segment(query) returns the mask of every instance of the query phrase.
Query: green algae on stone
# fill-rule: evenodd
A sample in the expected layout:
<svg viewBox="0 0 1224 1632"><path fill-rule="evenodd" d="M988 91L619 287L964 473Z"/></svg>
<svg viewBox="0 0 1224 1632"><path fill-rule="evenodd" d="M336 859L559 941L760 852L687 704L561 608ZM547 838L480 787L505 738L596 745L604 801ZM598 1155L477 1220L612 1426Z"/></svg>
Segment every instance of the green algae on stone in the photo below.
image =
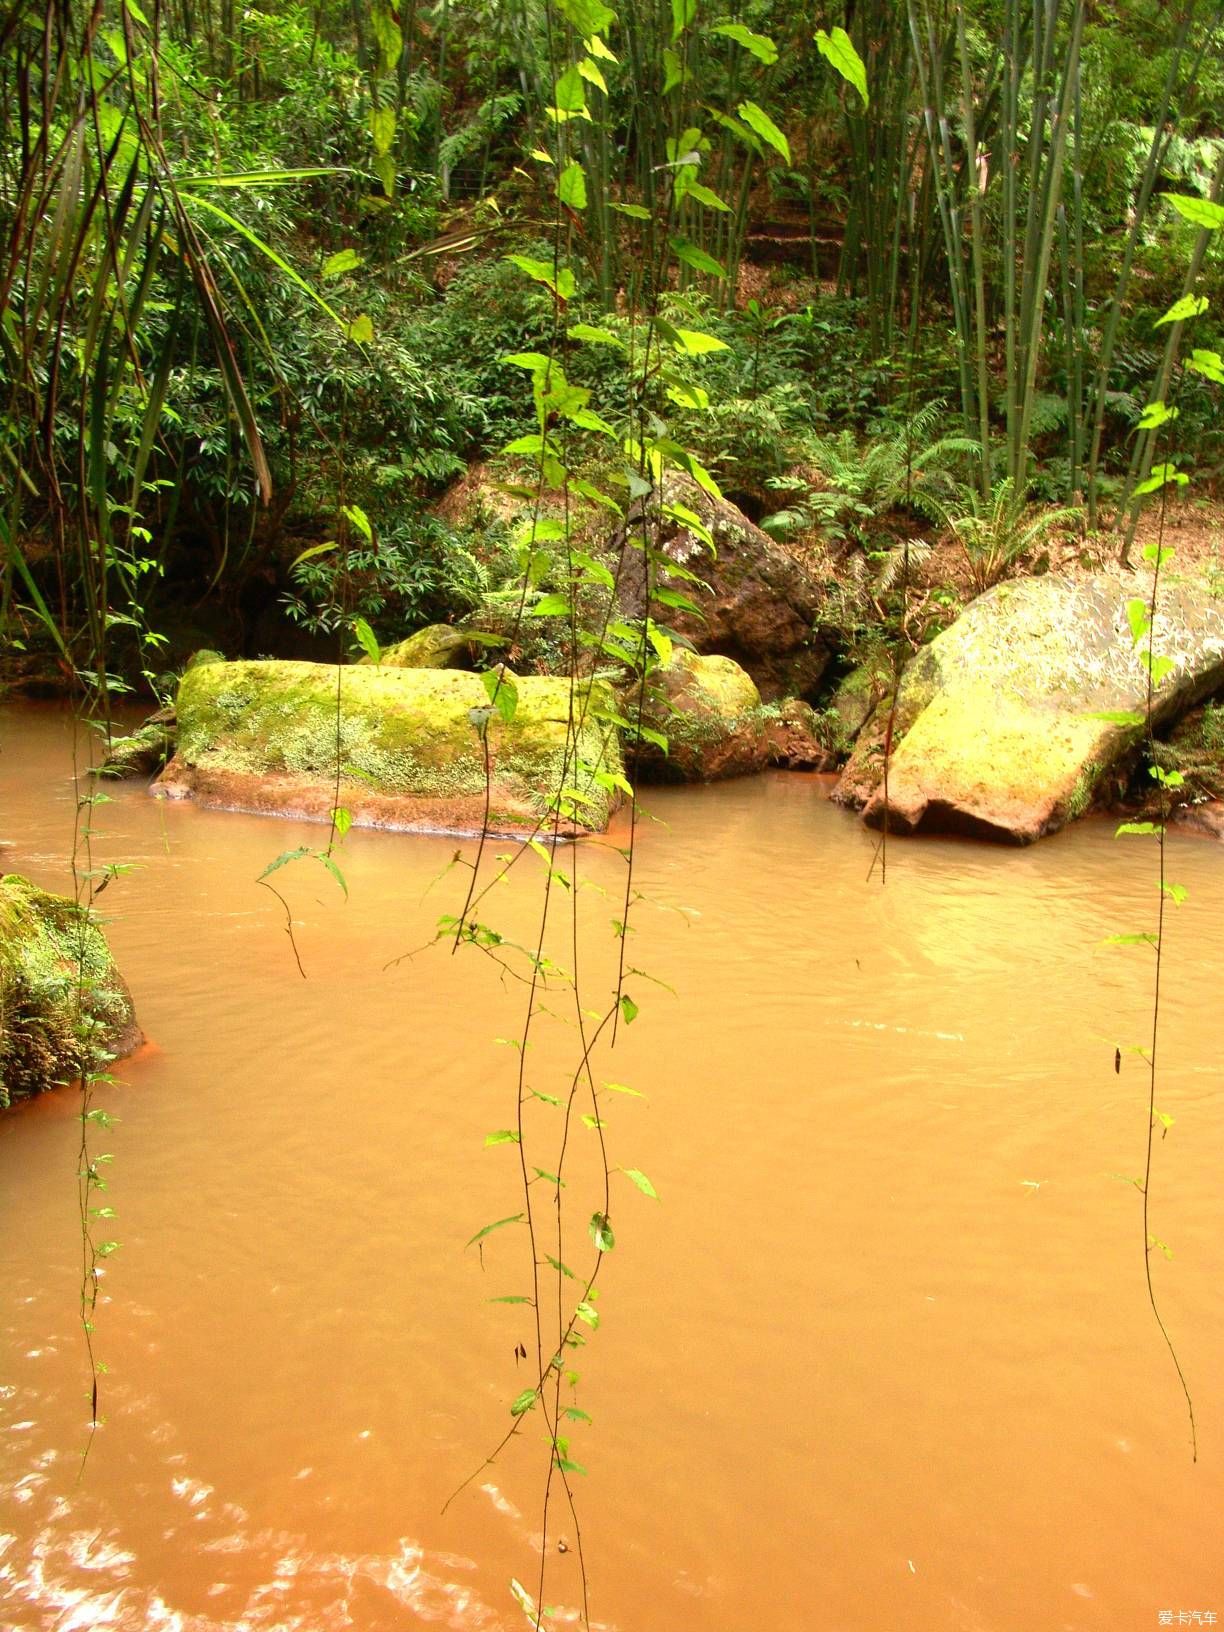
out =
<svg viewBox="0 0 1224 1632"><path fill-rule="evenodd" d="M564 830L603 830L616 803L615 793L599 781L622 773L616 730L596 718L611 711L611 691L602 681L575 685L559 677L516 680L517 710L508 723L491 706L480 676L456 671L264 661L211 665L185 675L178 696L179 749L154 790L224 807L281 812L325 821L337 803L350 810L354 824L437 831L478 831L484 819L487 750L489 807L499 813L498 830L527 832L548 821L558 797L564 802ZM577 732L570 730L571 702Z"/></svg>
<svg viewBox="0 0 1224 1632"><path fill-rule="evenodd" d="M128 989L115 967L103 935L86 911L70 899L43 891L22 876L12 873L0 879L0 1109L74 1079L137 1046L141 1040Z"/></svg>
<svg viewBox="0 0 1224 1632"><path fill-rule="evenodd" d="M473 643L471 632L445 624L428 625L404 640L381 649L380 666L391 668L424 668L443 669L463 666L469 659ZM372 659L364 655L358 665L369 665Z"/></svg>
<svg viewBox="0 0 1224 1632"><path fill-rule="evenodd" d="M866 821L901 833L935 827L1026 844L1088 810L1103 776L1137 745L1148 678L1129 628L1127 602L1151 599L1151 576L1116 572L1075 580L1047 576L1002 583L969 605L958 621L919 652L903 676L893 723L887 804L883 792L883 751L889 706L883 702L859 740L834 797L864 809ZM1224 681L1224 612L1203 583L1164 574L1160 586L1153 644L1174 666L1153 693L1153 722L1175 716Z"/></svg>

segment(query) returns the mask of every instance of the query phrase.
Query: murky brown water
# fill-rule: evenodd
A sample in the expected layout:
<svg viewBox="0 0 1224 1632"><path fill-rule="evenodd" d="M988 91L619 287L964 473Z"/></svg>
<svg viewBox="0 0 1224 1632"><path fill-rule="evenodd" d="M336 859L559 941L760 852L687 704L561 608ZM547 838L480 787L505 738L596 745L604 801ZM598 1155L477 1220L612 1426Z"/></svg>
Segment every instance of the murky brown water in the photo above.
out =
<svg viewBox="0 0 1224 1632"><path fill-rule="evenodd" d="M1178 837L1170 870L1192 893L1169 926L1161 1104L1177 1121L1157 1152L1153 1228L1176 1252L1155 1274L1198 1409L1199 1463L1191 1465L1183 1397L1145 1300L1139 1195L1110 1175L1141 1170L1147 1110L1142 1062L1113 1052L1144 1038L1149 956L1101 946L1105 935L1151 922L1153 850L1095 822L1023 853L935 840L894 845L887 887L865 882L871 842L812 779L782 777L653 794L637 852L641 905L630 959L677 989L630 981L642 1011L599 1072L650 1095L608 1103L611 1160L651 1175L659 1203L613 1177L614 1248L601 1275L603 1325L580 1355L579 1403L595 1420L572 1433L595 1623L618 1632L984 1632L1156 1628L1163 1612L1224 1616L1224 1249L1222 1245L1224 848ZM442 1504L508 1425L507 1404L530 1379L513 1346L533 1342L525 1308L485 1300L524 1289L525 1235L511 1228L464 1252L478 1226L519 1210L513 1147L483 1148L484 1133L513 1123L515 1052L523 989L476 952L387 961L422 944L461 894L452 841L353 831L343 847L350 901L317 868L282 871L309 980L297 975L278 904L252 881L274 855L320 830L157 803L128 787L100 815L102 858L142 863L108 893L110 935L152 1043L106 1092L118 1239L98 1316L105 1421L78 1482L89 1387L77 1325L76 1096L57 1093L0 1119L0 1625L19 1628L340 1629L523 1627L509 1579L534 1580L543 1461L538 1423L442 1515ZM73 799L62 716L29 708L0 717L3 865L62 889ZM604 994L616 903L584 889L583 973L593 1003ZM531 934L543 868L529 857L485 913L509 934ZM532 1079L556 1092L574 1035L545 1020ZM548 1598L576 1601L572 1521L556 1516L571 1551L556 1557ZM617 856L588 844L576 859L581 878L619 888ZM575 1144L575 1207L589 1209L586 1130Z"/></svg>

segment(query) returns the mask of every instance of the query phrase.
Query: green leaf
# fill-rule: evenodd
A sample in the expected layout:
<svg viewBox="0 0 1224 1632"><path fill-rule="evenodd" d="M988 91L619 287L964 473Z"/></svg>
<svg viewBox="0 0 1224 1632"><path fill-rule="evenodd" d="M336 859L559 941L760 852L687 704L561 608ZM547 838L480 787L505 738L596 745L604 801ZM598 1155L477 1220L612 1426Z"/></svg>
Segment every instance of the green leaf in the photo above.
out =
<svg viewBox="0 0 1224 1632"><path fill-rule="evenodd" d="M1139 710L1118 710L1116 711L1095 711L1088 713L1083 717L1126 727L1142 727L1145 723L1145 715Z"/></svg>
<svg viewBox="0 0 1224 1632"><path fill-rule="evenodd" d="M297 567L299 563L328 552L336 548L336 541L329 541L308 548L295 557L290 566L290 571Z"/></svg>
<svg viewBox="0 0 1224 1632"><path fill-rule="evenodd" d="M516 1130L506 1129L500 1129L490 1133L485 1136L484 1144L486 1148L511 1143L520 1143L520 1135Z"/></svg>
<svg viewBox="0 0 1224 1632"><path fill-rule="evenodd" d="M553 592L542 596L538 602L528 610L527 616L542 617L570 616L572 609L571 603L565 595Z"/></svg>
<svg viewBox="0 0 1224 1632"><path fill-rule="evenodd" d="M1176 883L1166 882L1161 886L1165 894L1175 905L1182 905L1188 897L1189 892L1187 887Z"/></svg>
<svg viewBox="0 0 1224 1632"><path fill-rule="evenodd" d="M575 1311L577 1318L592 1329L597 1329L600 1323L600 1317L598 1312L590 1302L584 1300L578 1304ZM582 1420L589 1420L587 1417Z"/></svg>
<svg viewBox="0 0 1224 1632"><path fill-rule="evenodd" d="M363 537L367 543L373 543L373 533L372 526L366 513L359 505L342 505L342 513Z"/></svg>
<svg viewBox="0 0 1224 1632"><path fill-rule="evenodd" d="M1105 938L1102 944L1107 945L1147 945L1154 946L1157 941L1156 935L1149 932L1136 932L1116 934Z"/></svg>
<svg viewBox="0 0 1224 1632"><path fill-rule="evenodd" d="M585 173L581 164L576 161L570 161L562 172L558 181L558 197L561 203L575 210L584 210L588 205Z"/></svg>
<svg viewBox="0 0 1224 1632"><path fill-rule="evenodd" d="M738 105L737 111L742 120L759 136L780 154L789 166L791 160L789 144L785 135L765 111L754 102L746 100Z"/></svg>
<svg viewBox="0 0 1224 1632"><path fill-rule="evenodd" d="M1166 193L1165 197L1185 219L1203 228L1214 230L1224 226L1224 206L1195 196Z"/></svg>
<svg viewBox="0 0 1224 1632"><path fill-rule="evenodd" d="M381 663L381 649L372 629L364 618L359 617L354 620L353 631L357 642L373 664L377 665Z"/></svg>
<svg viewBox="0 0 1224 1632"><path fill-rule="evenodd" d="M613 202L608 206L613 210L631 219L647 221L651 219L651 212L646 208L637 204Z"/></svg>
<svg viewBox="0 0 1224 1632"><path fill-rule="evenodd" d="M648 1097L640 1091L620 1083L609 1082L602 1085L605 1090L643 1099Z"/></svg>
<svg viewBox="0 0 1224 1632"><path fill-rule="evenodd" d="M1126 835L1138 835L1143 836L1158 835L1162 829L1160 824L1149 821L1123 822L1115 829L1115 837Z"/></svg>
<svg viewBox="0 0 1224 1632"><path fill-rule="evenodd" d="M1159 686L1165 678L1176 670L1177 664L1173 658L1160 654L1153 654L1146 650L1140 652L1139 657L1141 664L1150 675L1153 686Z"/></svg>
<svg viewBox="0 0 1224 1632"><path fill-rule="evenodd" d="M573 26L579 34L585 36L603 34L615 19L615 13L600 0L556 0L558 10Z"/></svg>
<svg viewBox="0 0 1224 1632"><path fill-rule="evenodd" d="M1136 597L1128 600L1126 607L1126 614L1133 641L1136 646L1150 631L1149 610L1147 603L1141 598Z"/></svg>
<svg viewBox="0 0 1224 1632"><path fill-rule="evenodd" d="M383 157L389 155L396 131L396 115L393 107L385 105L370 110L367 116L367 122L376 155Z"/></svg>
<svg viewBox="0 0 1224 1632"><path fill-rule="evenodd" d="M674 337L673 344L683 355L697 356L713 352L731 349L726 342L714 336L702 332L681 328L673 328Z"/></svg>
<svg viewBox="0 0 1224 1632"><path fill-rule="evenodd" d="M589 57L578 60L578 70L583 79L597 88L606 96L608 92L607 84L602 71L596 62Z"/></svg>
<svg viewBox="0 0 1224 1632"><path fill-rule="evenodd" d="M321 266L321 276L325 279L331 279L341 276L358 268L363 264L363 257L353 248L345 248L327 257Z"/></svg>
<svg viewBox="0 0 1224 1632"><path fill-rule="evenodd" d="M707 32L729 38L751 53L768 67L779 60L778 48L771 38L754 32L741 23L719 23L711 26Z"/></svg>
<svg viewBox="0 0 1224 1632"><path fill-rule="evenodd" d="M347 338L357 344L369 344L374 341L375 335L372 322L368 315L360 314L347 325L346 332Z"/></svg>
<svg viewBox="0 0 1224 1632"><path fill-rule="evenodd" d="M1137 429L1153 430L1177 418L1180 412L1178 408L1168 408L1165 403L1159 401L1146 405L1137 423Z"/></svg>
<svg viewBox="0 0 1224 1632"><path fill-rule="evenodd" d="M610 1251L614 1246L615 1240L608 1216L601 1212L597 1212L592 1215L589 1225L589 1232L594 1243L600 1253Z"/></svg>
<svg viewBox="0 0 1224 1632"><path fill-rule="evenodd" d="M697 12L697 0L671 0L671 7L673 24L672 29L672 40L675 41L695 20Z"/></svg>
<svg viewBox="0 0 1224 1632"><path fill-rule="evenodd" d="M652 1199L659 1199L657 1192L651 1181L641 1170L633 1169L622 1169L622 1171L644 1195Z"/></svg>
<svg viewBox="0 0 1224 1632"><path fill-rule="evenodd" d="M1185 367L1200 374L1218 384L1224 384L1224 359L1217 351L1197 348L1192 351L1190 359L1186 362Z"/></svg>
<svg viewBox="0 0 1224 1632"><path fill-rule="evenodd" d="M681 177L677 182L675 191L677 201L684 197L690 197L707 207L726 213L730 213L730 206L718 195L709 188L686 176L681 171Z"/></svg>
<svg viewBox="0 0 1224 1632"><path fill-rule="evenodd" d="M465 1245L465 1249L481 1241L497 1230L509 1225L515 1224L523 1221L527 1215L521 1212L495 1221L485 1226L474 1234ZM505 1298L491 1301L520 1301L518 1299Z"/></svg>
<svg viewBox="0 0 1224 1632"><path fill-rule="evenodd" d="M863 62L846 31L840 27L835 27L830 34L819 28L814 38L819 51L838 73L859 92L864 108L869 105L866 72Z"/></svg>
<svg viewBox="0 0 1224 1632"><path fill-rule="evenodd" d="M512 1416L519 1417L532 1408L536 1402L537 1391L533 1388L522 1391L511 1404L510 1409Z"/></svg>
<svg viewBox="0 0 1224 1632"><path fill-rule="evenodd" d="M609 329L584 323L576 323L568 329L569 338L588 344L610 345L625 350L625 342Z"/></svg>
<svg viewBox="0 0 1224 1632"><path fill-rule="evenodd" d="M513 677L504 670L488 670L481 674L482 682L492 704L496 708L504 723L508 725L514 718L518 703L518 693Z"/></svg>
<svg viewBox="0 0 1224 1632"><path fill-rule="evenodd" d="M671 249L678 259L701 273L724 280L728 274L721 263L703 249L687 240L674 238L669 241Z"/></svg>
<svg viewBox="0 0 1224 1632"><path fill-rule="evenodd" d="M486 1300L490 1303L499 1304L513 1304L517 1305L524 1304L530 1305L533 1301L529 1296L523 1295L503 1295Z"/></svg>
<svg viewBox="0 0 1224 1632"><path fill-rule="evenodd" d="M1208 309L1210 303L1206 297L1188 294L1180 298L1156 321L1153 327L1159 327L1167 323L1182 322L1200 315Z"/></svg>
<svg viewBox="0 0 1224 1632"><path fill-rule="evenodd" d="M592 1421L591 1417L584 1411L574 1406L571 1406L564 1409L562 1414L566 1419L588 1423Z"/></svg>
<svg viewBox="0 0 1224 1632"><path fill-rule="evenodd" d="M627 993L622 993L619 1003L622 1014L626 1024L631 1024L640 1011L638 1006Z"/></svg>
<svg viewBox="0 0 1224 1632"><path fill-rule="evenodd" d="M1187 475L1177 470L1171 462L1153 466L1151 474L1147 479L1137 485L1134 490L1134 497L1143 496L1157 491L1167 485L1186 486L1189 479Z"/></svg>
<svg viewBox="0 0 1224 1632"><path fill-rule="evenodd" d="M576 64L571 64L556 81L554 93L554 105L557 110L572 114L585 110L585 90L583 78Z"/></svg>

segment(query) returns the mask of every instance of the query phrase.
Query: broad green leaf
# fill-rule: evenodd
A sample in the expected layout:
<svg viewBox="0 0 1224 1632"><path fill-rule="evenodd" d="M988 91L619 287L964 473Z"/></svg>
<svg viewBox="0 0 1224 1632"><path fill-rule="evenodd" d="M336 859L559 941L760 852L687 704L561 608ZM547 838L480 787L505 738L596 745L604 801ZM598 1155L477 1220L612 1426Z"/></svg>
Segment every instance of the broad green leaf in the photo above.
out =
<svg viewBox="0 0 1224 1632"><path fill-rule="evenodd" d="M1137 932L1131 933L1116 934L1105 938L1102 944L1122 946L1127 945L1155 945L1157 940L1156 935L1150 932Z"/></svg>
<svg viewBox="0 0 1224 1632"><path fill-rule="evenodd" d="M652 1199L658 1199L657 1191L650 1180L641 1170L633 1169L622 1169L623 1173L643 1194Z"/></svg>
<svg viewBox="0 0 1224 1632"><path fill-rule="evenodd" d="M1096 711L1089 713L1084 717L1121 726L1135 728L1142 727L1145 722L1145 716L1141 711L1133 710L1120 710L1118 711Z"/></svg>
<svg viewBox="0 0 1224 1632"><path fill-rule="evenodd" d="M1186 486L1190 480L1185 473L1178 471L1172 463L1163 463L1153 466L1150 476L1134 488L1134 497L1143 496L1157 491L1167 485Z"/></svg>
<svg viewBox="0 0 1224 1632"><path fill-rule="evenodd" d="M789 166L791 160L789 144L785 135L765 111L754 102L746 100L738 105L737 111L742 120L758 135L781 155Z"/></svg>
<svg viewBox="0 0 1224 1632"><path fill-rule="evenodd" d="M576 210L584 210L587 206L587 192L584 168L576 161L571 161L562 172L558 181L558 196L561 203Z"/></svg>
<svg viewBox="0 0 1224 1632"><path fill-rule="evenodd" d="M1128 600L1126 607L1126 614L1134 645L1139 643L1149 632L1150 626L1148 604L1141 598L1135 597Z"/></svg>
<svg viewBox="0 0 1224 1632"><path fill-rule="evenodd" d="M626 1024L631 1024L640 1011L638 1006L627 993L622 993L619 1001L622 1014Z"/></svg>
<svg viewBox="0 0 1224 1632"><path fill-rule="evenodd" d="M1195 196L1166 193L1165 197L1185 219L1203 228L1214 230L1224 226L1224 206Z"/></svg>
<svg viewBox="0 0 1224 1632"><path fill-rule="evenodd" d="M536 352L519 352L504 355L498 360L505 364L529 369L534 372L547 371L553 360L547 355ZM545 267L547 279L551 279L551 268ZM532 262L532 266L539 266L544 264Z"/></svg>
<svg viewBox="0 0 1224 1632"><path fill-rule="evenodd" d="M367 120L376 155L387 156L394 140L396 127L396 118L394 109L388 105L370 109Z"/></svg>
<svg viewBox="0 0 1224 1632"><path fill-rule="evenodd" d="M1141 822L1122 822L1115 830L1115 837L1127 835L1134 835L1145 836L1158 835L1161 831L1161 824L1148 821Z"/></svg>
<svg viewBox="0 0 1224 1632"><path fill-rule="evenodd" d="M1195 348L1185 366L1189 369L1200 374L1218 384L1224 384L1224 359L1217 351Z"/></svg>
<svg viewBox="0 0 1224 1632"><path fill-rule="evenodd" d="M527 615L533 617L544 617L569 616L572 611L572 604L565 595L554 592L545 595L532 607L528 611Z"/></svg>
<svg viewBox="0 0 1224 1632"><path fill-rule="evenodd" d="M1180 411L1177 407L1169 408L1164 402L1158 401L1147 405L1144 409L1137 423L1137 429L1149 430L1156 429L1179 416Z"/></svg>
<svg viewBox="0 0 1224 1632"><path fill-rule="evenodd" d="M1167 323L1182 322L1197 317L1208 309L1209 303L1207 297L1187 294L1177 301L1152 325L1156 328Z"/></svg>
<svg viewBox="0 0 1224 1632"><path fill-rule="evenodd" d="M482 682L492 704L497 710L505 724L509 724L514 718L518 702L518 692L513 678L507 671L489 670L481 674Z"/></svg>
<svg viewBox="0 0 1224 1632"><path fill-rule="evenodd" d="M751 53L767 66L772 65L778 61L779 55L775 42L767 36L754 32L741 23L719 23L711 26L708 32L729 38Z"/></svg>
<svg viewBox="0 0 1224 1632"><path fill-rule="evenodd" d="M1153 654L1146 650L1139 652L1140 661L1145 670L1149 673L1154 686L1159 686L1165 678L1176 670L1177 664L1173 658L1160 654Z"/></svg>
<svg viewBox="0 0 1224 1632"><path fill-rule="evenodd" d="M600 1317L598 1312L590 1302L584 1300L578 1304L575 1311L577 1318L592 1329L597 1329L600 1322ZM590 1420L582 1413L578 1413L579 1420Z"/></svg>
<svg viewBox="0 0 1224 1632"><path fill-rule="evenodd" d="M1176 552L1172 547L1153 542L1143 546L1142 557L1146 563L1163 568L1174 558Z"/></svg>
<svg viewBox="0 0 1224 1632"><path fill-rule="evenodd" d="M702 387L672 378L666 386L666 396L680 407L697 411L706 411L710 406L709 393Z"/></svg>
<svg viewBox="0 0 1224 1632"><path fill-rule="evenodd" d="M598 344L615 346L624 351L625 345L623 340L610 330L584 323L576 323L568 329L569 338L588 344Z"/></svg>
<svg viewBox="0 0 1224 1632"><path fill-rule="evenodd" d="M522 1415L533 1407L537 1396L537 1391L532 1388L523 1390L511 1404L510 1409L511 1415L517 1417Z"/></svg>
<svg viewBox="0 0 1224 1632"><path fill-rule="evenodd" d="M612 1250L615 1243L615 1238L607 1214L597 1212L592 1215L589 1225L589 1232L594 1243L600 1253Z"/></svg>
<svg viewBox="0 0 1224 1632"><path fill-rule="evenodd" d="M363 257L353 248L345 248L327 257L322 264L321 275L324 279L332 279L354 270L363 264Z"/></svg>
<svg viewBox="0 0 1224 1632"><path fill-rule="evenodd" d="M730 213L730 206L711 189L691 178L686 178L684 172L681 172L681 179L677 181L676 192L677 201L683 197L690 197L707 207L726 213Z"/></svg>
<svg viewBox="0 0 1224 1632"><path fill-rule="evenodd" d="M389 74L398 66L403 46L401 30L385 6L377 5L373 7L371 19L374 35L379 47L382 71Z"/></svg>
<svg viewBox="0 0 1224 1632"><path fill-rule="evenodd" d="M360 314L347 325L346 335L349 340L358 344L369 344L374 341L375 335L372 322L368 314Z"/></svg>
<svg viewBox="0 0 1224 1632"><path fill-rule="evenodd" d="M557 9L572 25L579 34L584 36L604 34L615 19L615 12L599 0L556 0Z"/></svg>
<svg viewBox="0 0 1224 1632"><path fill-rule="evenodd" d="M562 74L556 82L554 93L554 107L560 111L567 113L576 113L585 109L585 96L584 81L577 65L572 63Z"/></svg>
<svg viewBox="0 0 1224 1632"><path fill-rule="evenodd" d="M685 355L696 356L718 351L730 349L726 342L712 335L683 328L676 328L672 331L675 337L673 344Z"/></svg>
<svg viewBox="0 0 1224 1632"><path fill-rule="evenodd" d="M608 87L604 76L597 63L589 58L579 59L578 70L581 76L589 83L593 85L605 95L608 95Z"/></svg>
<svg viewBox="0 0 1224 1632"><path fill-rule="evenodd" d="M643 221L651 219L651 212L646 208L637 204L612 202L609 207L615 211L629 218Z"/></svg>
<svg viewBox="0 0 1224 1632"><path fill-rule="evenodd" d="M1166 882L1161 886L1165 894L1175 905L1182 905L1188 897L1189 892L1187 887L1176 883Z"/></svg>
<svg viewBox="0 0 1224 1632"><path fill-rule="evenodd" d="M320 862L340 887L347 900L348 894L347 883L341 870L333 857L320 850L317 854Z"/></svg>
<svg viewBox="0 0 1224 1632"><path fill-rule="evenodd" d="M337 806L330 811L331 820L337 836L341 840L346 836L352 825L352 813L348 808Z"/></svg>
<svg viewBox="0 0 1224 1632"><path fill-rule="evenodd" d="M583 42L584 48L591 57L617 64L619 60L597 33L584 38Z"/></svg>
<svg viewBox="0 0 1224 1632"><path fill-rule="evenodd" d="M648 1098L645 1094L624 1084L612 1082L602 1084L604 1090L618 1093L633 1097Z"/></svg>
<svg viewBox="0 0 1224 1632"><path fill-rule="evenodd" d="M381 649L378 641L369 623L364 618L358 617L353 621L353 633L358 643L373 664L377 665L381 663Z"/></svg>
<svg viewBox="0 0 1224 1632"><path fill-rule="evenodd" d="M865 65L844 28L836 27L829 33L820 28L814 38L819 51L839 74L859 92L865 109L869 104Z"/></svg>
<svg viewBox="0 0 1224 1632"><path fill-rule="evenodd" d="M485 1136L484 1144L486 1148L509 1143L520 1143L520 1137L516 1130L502 1129L490 1133Z"/></svg>
<svg viewBox="0 0 1224 1632"><path fill-rule="evenodd" d="M665 47L662 54L665 75L662 89L665 96L675 89L689 82L693 76L678 53L670 47Z"/></svg>
<svg viewBox="0 0 1224 1632"><path fill-rule="evenodd" d="M686 240L673 238L669 241L671 249L678 259L701 273L721 279L726 279L727 273L721 263L697 245Z"/></svg>
<svg viewBox="0 0 1224 1632"><path fill-rule="evenodd" d="M698 7L697 0L671 0L672 24L672 40L675 41L695 20Z"/></svg>
<svg viewBox="0 0 1224 1632"><path fill-rule="evenodd" d="M566 1419L588 1423L592 1421L591 1417L585 1411L573 1406L564 1409L562 1414Z"/></svg>

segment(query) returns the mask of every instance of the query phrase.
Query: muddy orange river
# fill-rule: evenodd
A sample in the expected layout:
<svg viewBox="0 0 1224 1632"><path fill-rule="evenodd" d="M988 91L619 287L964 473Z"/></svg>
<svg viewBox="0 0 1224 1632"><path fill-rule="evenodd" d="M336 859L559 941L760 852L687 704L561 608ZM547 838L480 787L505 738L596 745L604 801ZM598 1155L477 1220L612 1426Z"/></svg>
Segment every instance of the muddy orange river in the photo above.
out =
<svg viewBox="0 0 1224 1632"><path fill-rule="evenodd" d="M610 1164L649 1175L657 1200L614 1171L596 1331L568 1359L579 1375L569 1436L593 1626L618 1632L1111 1632L1224 1621L1224 1236L1222 1227L1224 848L1186 835L1169 839L1169 875L1190 891L1168 922L1156 1105L1175 1121L1154 1149L1153 1278L1197 1411L1197 1464L1180 1384L1147 1302L1140 1193L1146 1136L1152 953L1103 942L1154 925L1156 850L1096 820L1023 852L937 839L893 843L886 885L868 874L874 838L829 803L827 781L782 774L720 786L652 792L637 839L627 987L641 1012L595 1055L596 1079L636 1089L601 1100ZM470 842L352 830L339 853L350 898L311 860L278 871L306 978L297 971L281 904L254 880L281 850L321 840L317 827L158 803L139 786L113 786L95 818L95 862L134 863L101 900L149 1042L97 1099L118 1121L92 1145L107 1154L114 1237L96 1315L102 1421L83 1469L91 1380L79 1325L78 1093L66 1088L0 1117L0 1626L27 1629L512 1629L527 1625L510 1582L537 1590L549 1450L538 1410L487 1467L535 1361L531 1306L490 1301L531 1290L528 1236L514 1224L465 1249L479 1228L522 1210L517 1146L485 1138L514 1124L524 985L478 948L427 947L439 917L461 906ZM3 867L65 889L74 802L69 725L60 711L27 707L0 717ZM549 951L598 1010L612 984L625 864L611 845L563 851ZM572 995L548 990L527 1055L532 1088L563 1094L578 1046ZM601 1195L594 1131L573 1120L562 1254L584 1270L595 1252L585 1226ZM507 941L534 942L546 867L528 852L480 908ZM575 1519L561 1498L548 1516L548 1625L573 1625L580 1594ZM535 1100L530 1160L549 1169L559 1113Z"/></svg>

